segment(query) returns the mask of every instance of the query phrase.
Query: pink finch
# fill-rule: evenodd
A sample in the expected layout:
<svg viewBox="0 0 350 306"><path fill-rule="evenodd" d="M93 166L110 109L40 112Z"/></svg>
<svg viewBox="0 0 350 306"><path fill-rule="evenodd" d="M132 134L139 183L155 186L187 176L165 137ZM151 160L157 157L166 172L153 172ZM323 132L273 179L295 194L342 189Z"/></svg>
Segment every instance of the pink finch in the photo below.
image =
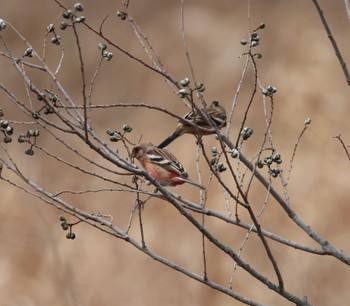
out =
<svg viewBox="0 0 350 306"><path fill-rule="evenodd" d="M175 156L171 154L168 150L161 149L156 147L151 144L141 144L133 148L131 155L131 157L135 157L141 164L144 169L155 179L163 186L174 186L183 184L188 183L198 187L204 190L204 187L190 180L181 163L177 160Z"/></svg>

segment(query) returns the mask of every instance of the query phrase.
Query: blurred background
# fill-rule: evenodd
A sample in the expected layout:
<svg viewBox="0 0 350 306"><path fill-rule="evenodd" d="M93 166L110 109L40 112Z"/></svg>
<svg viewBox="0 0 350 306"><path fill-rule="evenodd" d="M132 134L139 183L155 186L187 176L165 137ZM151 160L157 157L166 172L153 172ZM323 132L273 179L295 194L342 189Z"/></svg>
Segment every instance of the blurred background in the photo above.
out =
<svg viewBox="0 0 350 306"><path fill-rule="evenodd" d="M338 61L311 1L280 1L274 0L252 1L249 14L247 1L185 0L185 24L189 50L197 80L204 83L206 101L218 99L227 109L231 107L246 60L238 57L247 49L239 43L242 38L248 38L248 27L254 29L263 21L267 27L260 31L261 42L257 49L264 56L258 62L259 80L263 86L272 85L277 87L272 133L275 145L283 160L282 169L287 172L295 143L308 117L313 119L298 148L288 189L291 205L302 219L335 246L350 254L348 216L350 212L349 179L350 162L336 137L339 133L346 144L350 144L349 116L350 112L350 92ZM66 239L57 217L62 213L0 180L0 305L171 305L240 305L240 303L154 261L128 244L82 223L73 229L77 237L74 241ZM270 241L271 247L285 280L286 289L300 297L307 296L310 303L317 305L345 305L350 298L348 287L350 268L332 258L308 254ZM180 115L189 111L163 79L109 46L115 57L109 62L105 62L96 80L92 97L92 104L145 103L166 108ZM148 202L143 212L143 219L146 243L149 248L199 274L203 273L201 236L170 204L153 200ZM156 49L168 72L176 81L190 76L182 39L180 1L143 0L137 1L130 0L129 13ZM140 139L158 144L173 131L177 124L175 119L158 112L137 108L117 108L106 111L96 111L93 115L95 130L108 140L105 132L109 127L120 131L123 124L129 124L134 128L129 138L136 143ZM64 189L81 190L109 185L61 166L38 152L32 157L23 154L24 146L14 141L9 150L25 174L52 192ZM47 24L61 21L62 9L53 1L36 0L35 5L23 0L0 2L1 18L11 23L28 41L39 54L42 49ZM147 57L128 23L116 18L116 11L124 9L118 1L82 1L87 22L98 30L103 19L109 15L103 27L104 34L126 50L147 61ZM107 192L102 194L64 195L64 199L80 209L112 215L116 224L122 228L127 227L134 196L116 192ZM58 31L65 43L65 58L58 76L73 99L81 102L81 82L78 58L71 31ZM350 64L349 24L343 1L324 1L319 1L345 61ZM315 245L311 239L291 222L272 199L261 218L263 228L304 244ZM233 280L233 289L261 303L273 305L292 305L254 280L239 268ZM232 261L207 243L208 278L228 286L234 266ZM256 97L246 124L254 129L254 135L245 146L246 155L251 156L259 149L265 126L262 97ZM252 234L243 250L242 258L274 280L274 273L259 240ZM196 146L194 136L180 137L171 147L192 178L196 178ZM89 84L101 53L97 46L101 39L78 26ZM207 219L208 228L237 252L247 232L236 227ZM253 88L253 72L250 68L240 93L229 134L235 140ZM1 81L20 98L26 98L23 82L10 64L0 59ZM43 132L39 143L56 154L79 165L79 160ZM221 189L214 186L208 194L208 207L227 214L227 209ZM8 27L2 34L14 55L20 57L27 48ZM0 104L9 120L26 120L1 92ZM266 194L255 184L250 196L256 212L263 206ZM59 49L49 43L46 48L47 62L54 68L59 62ZM198 200L197 189L184 185L173 190L194 201ZM34 71L31 77L47 88L51 88L49 80ZM93 160L111 166L86 148L82 151ZM136 217L130 232L139 240L139 231ZM214 137L205 137L207 147L218 145ZM75 1L63 1L64 5L72 7ZM18 126L17 131L25 131L26 126ZM85 168L92 170L92 165L84 163ZM67 215L68 222L76 221ZM130 184L131 176L124 179ZM123 150L118 143L116 149Z"/></svg>

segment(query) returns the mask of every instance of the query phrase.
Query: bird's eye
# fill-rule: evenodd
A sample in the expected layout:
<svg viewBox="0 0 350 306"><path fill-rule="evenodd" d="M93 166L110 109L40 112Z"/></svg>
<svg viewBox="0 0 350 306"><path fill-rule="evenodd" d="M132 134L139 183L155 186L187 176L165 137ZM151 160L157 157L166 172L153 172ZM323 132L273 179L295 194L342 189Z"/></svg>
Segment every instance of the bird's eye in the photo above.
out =
<svg viewBox="0 0 350 306"><path fill-rule="evenodd" d="M134 148L133 149L131 155L135 157L138 155L141 148L140 147L136 147Z"/></svg>

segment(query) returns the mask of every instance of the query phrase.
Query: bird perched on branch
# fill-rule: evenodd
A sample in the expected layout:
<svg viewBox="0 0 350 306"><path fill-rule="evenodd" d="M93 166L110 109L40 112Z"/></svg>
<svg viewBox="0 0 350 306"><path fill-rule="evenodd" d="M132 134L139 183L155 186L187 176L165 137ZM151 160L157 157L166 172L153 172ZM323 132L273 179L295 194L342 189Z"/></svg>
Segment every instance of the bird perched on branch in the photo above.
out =
<svg viewBox="0 0 350 306"><path fill-rule="evenodd" d="M141 144L133 148L131 155L131 157L135 157L140 162L143 167L154 179L158 180L161 185L166 186L174 186L183 184L188 183L198 187L204 190L204 187L194 182L188 178L188 175L179 161L169 151L162 149L156 147L151 144Z"/></svg>
<svg viewBox="0 0 350 306"><path fill-rule="evenodd" d="M187 123L187 122L181 120L174 133L163 141L157 148L164 148L180 136L187 133L192 134L207 135L215 133L215 130L212 125L195 110L193 110L185 115L182 119L189 121L194 124ZM220 129L226 126L226 113L225 109L221 106L217 100L214 100L211 104L207 109L203 108L202 111L207 114L217 128ZM207 131L201 130L200 128L210 129Z"/></svg>

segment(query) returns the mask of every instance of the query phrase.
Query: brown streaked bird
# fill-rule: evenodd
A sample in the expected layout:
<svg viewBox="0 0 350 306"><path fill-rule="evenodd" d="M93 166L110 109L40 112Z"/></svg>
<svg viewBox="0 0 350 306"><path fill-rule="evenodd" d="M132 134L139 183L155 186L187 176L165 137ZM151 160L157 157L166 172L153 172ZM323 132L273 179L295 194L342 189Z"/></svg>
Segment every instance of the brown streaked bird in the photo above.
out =
<svg viewBox="0 0 350 306"><path fill-rule="evenodd" d="M184 134L194 134L207 135L215 133L215 129L198 113L194 110L186 114L183 118L184 119L193 123L193 125L182 121L181 120L174 133L163 141L157 148L163 148L179 137ZM203 108L202 111L206 112L217 128L220 129L226 126L226 113L225 109L221 106L217 100L214 100L208 108L206 109ZM207 131L201 130L197 127L208 129L211 129Z"/></svg>
<svg viewBox="0 0 350 306"><path fill-rule="evenodd" d="M167 150L162 149L156 147L151 144L141 144L134 147L130 156L138 159L144 169L155 179L163 186L175 186L187 183L191 184L202 189L206 189L199 184L194 182L188 178L188 175L181 164L174 155Z"/></svg>

